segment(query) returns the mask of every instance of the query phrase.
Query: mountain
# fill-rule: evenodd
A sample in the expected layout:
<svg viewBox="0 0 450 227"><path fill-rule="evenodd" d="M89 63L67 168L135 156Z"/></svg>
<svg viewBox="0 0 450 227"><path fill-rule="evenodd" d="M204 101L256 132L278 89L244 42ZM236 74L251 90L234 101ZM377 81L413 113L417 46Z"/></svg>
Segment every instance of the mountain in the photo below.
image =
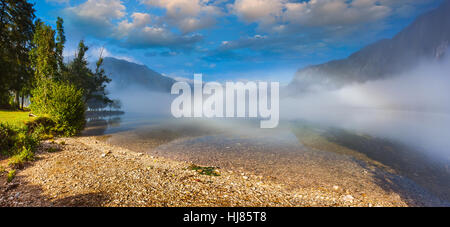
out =
<svg viewBox="0 0 450 227"><path fill-rule="evenodd" d="M298 93L315 87L338 88L346 84L357 82L361 83L372 80L387 78L391 77L417 65L421 60L428 59L440 59L444 57L449 46L450 36L450 0L445 0L439 7L418 17L414 22L404 29L391 39L387 39L381 40L364 48L345 59L332 61L319 65L309 66L298 71L293 80L288 86L290 93Z"/></svg>
<svg viewBox="0 0 450 227"><path fill-rule="evenodd" d="M162 75L150 69L146 66L110 57L105 57L103 67L108 77L113 80L109 86L109 90L118 90L116 89L124 90L129 89L134 87L138 87L146 89L150 91L165 92L170 92L171 87L176 81L173 79Z"/></svg>

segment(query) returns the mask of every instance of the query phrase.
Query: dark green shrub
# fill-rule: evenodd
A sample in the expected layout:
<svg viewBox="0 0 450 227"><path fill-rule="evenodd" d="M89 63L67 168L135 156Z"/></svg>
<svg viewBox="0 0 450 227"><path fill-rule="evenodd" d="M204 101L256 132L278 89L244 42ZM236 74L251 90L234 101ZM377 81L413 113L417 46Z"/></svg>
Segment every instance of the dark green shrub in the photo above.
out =
<svg viewBox="0 0 450 227"><path fill-rule="evenodd" d="M7 125L3 124L0 123L0 150L1 154L6 155L7 155L13 152L15 146L16 140L17 130L16 130L11 127Z"/></svg>
<svg viewBox="0 0 450 227"><path fill-rule="evenodd" d="M54 128L56 125L56 124L51 118L47 117L43 116L45 117L38 117L33 119L26 122L25 123L26 127L27 126L29 132L33 132L42 127L44 132L47 133L51 133L51 132Z"/></svg>
<svg viewBox="0 0 450 227"><path fill-rule="evenodd" d="M20 153L15 155L9 159L8 165L14 168L22 168L26 162L35 160L34 159L34 152L30 149L24 147Z"/></svg>
<svg viewBox="0 0 450 227"><path fill-rule="evenodd" d="M32 134L38 136L41 140L50 139L60 134L61 133L57 132L56 125L55 120L54 122L51 118L43 116L45 117L38 117L32 120L25 122L25 125L29 134Z"/></svg>
<svg viewBox="0 0 450 227"><path fill-rule="evenodd" d="M30 133L24 128L18 128L4 124L0 124L0 148L1 154L8 156L16 155L21 153L25 149L30 151L34 151L38 144L40 139L39 134L35 133Z"/></svg>
<svg viewBox="0 0 450 227"><path fill-rule="evenodd" d="M36 114L43 115L49 115L53 119L56 124L54 128L56 132L64 134L66 136L72 136L76 135L84 129L85 123L85 116L86 106L84 101L83 92L81 89L77 89L75 86L63 83L49 82L42 83L42 84L33 90L33 96L31 100L32 105L31 106L32 111Z"/></svg>

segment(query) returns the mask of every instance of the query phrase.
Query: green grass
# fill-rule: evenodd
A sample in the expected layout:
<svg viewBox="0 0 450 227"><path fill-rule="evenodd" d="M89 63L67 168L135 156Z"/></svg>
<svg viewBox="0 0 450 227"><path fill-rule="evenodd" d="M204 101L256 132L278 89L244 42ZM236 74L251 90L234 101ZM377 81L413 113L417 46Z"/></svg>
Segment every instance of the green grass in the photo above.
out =
<svg viewBox="0 0 450 227"><path fill-rule="evenodd" d="M14 111L4 110L0 110L0 123L2 123L14 126L21 127L23 126L25 121L30 120L29 113L30 112L20 111Z"/></svg>

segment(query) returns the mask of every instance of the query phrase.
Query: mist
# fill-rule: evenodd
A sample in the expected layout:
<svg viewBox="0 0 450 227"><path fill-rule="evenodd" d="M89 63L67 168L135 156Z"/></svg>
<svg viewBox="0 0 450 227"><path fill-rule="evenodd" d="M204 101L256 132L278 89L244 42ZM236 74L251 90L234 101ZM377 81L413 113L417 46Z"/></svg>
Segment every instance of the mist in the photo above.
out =
<svg viewBox="0 0 450 227"><path fill-rule="evenodd" d="M325 125L354 131L360 133L401 142L434 157L450 160L450 120L450 79L448 73L450 69L450 59L446 58L438 62L434 61L424 61L416 67L408 70L400 75L391 76L387 79L368 82L361 84L352 84L333 90L325 89L310 91L295 97L285 97L280 100L280 113L281 121L285 121L301 119ZM132 86L124 90L116 89L110 91L112 98L122 100L123 108L127 113L137 113L147 117L161 116L171 118L171 103L176 96L168 93L154 92L139 86ZM219 119L206 119L205 124L215 125Z"/></svg>
<svg viewBox="0 0 450 227"><path fill-rule="evenodd" d="M138 86L131 86L126 89L115 89L109 90L110 95L113 99L117 99L121 100L122 104L122 109L127 112L130 113L144 114L150 116L170 116L170 107L173 97L168 93L149 91L148 89Z"/></svg>
<svg viewBox="0 0 450 227"><path fill-rule="evenodd" d="M422 151L436 158L450 160L450 113L450 59L446 58L438 62L423 61L420 65L399 75L392 76L388 79L373 81L362 84L353 84L334 90L324 90L306 93L298 97L292 98L284 98L281 102L280 112L281 118L285 120L302 119L327 125L355 131L377 137L398 141Z"/></svg>

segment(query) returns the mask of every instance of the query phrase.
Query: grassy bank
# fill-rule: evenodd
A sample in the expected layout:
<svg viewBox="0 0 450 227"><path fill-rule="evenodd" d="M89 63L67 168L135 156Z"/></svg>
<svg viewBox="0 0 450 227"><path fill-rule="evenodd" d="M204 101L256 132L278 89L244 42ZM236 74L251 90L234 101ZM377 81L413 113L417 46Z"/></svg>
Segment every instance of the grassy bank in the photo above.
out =
<svg viewBox="0 0 450 227"><path fill-rule="evenodd" d="M29 116L29 112L27 111L16 111L4 110L0 110L0 123L9 125L17 127L21 127L25 126L25 122L31 119Z"/></svg>
<svg viewBox="0 0 450 227"><path fill-rule="evenodd" d="M26 163L34 160L34 152L40 141L47 130L45 130L48 126L43 123L46 118L39 118L29 117L29 112L23 111L0 110L0 176L6 175L8 182L12 181L16 174L16 169L22 169Z"/></svg>

